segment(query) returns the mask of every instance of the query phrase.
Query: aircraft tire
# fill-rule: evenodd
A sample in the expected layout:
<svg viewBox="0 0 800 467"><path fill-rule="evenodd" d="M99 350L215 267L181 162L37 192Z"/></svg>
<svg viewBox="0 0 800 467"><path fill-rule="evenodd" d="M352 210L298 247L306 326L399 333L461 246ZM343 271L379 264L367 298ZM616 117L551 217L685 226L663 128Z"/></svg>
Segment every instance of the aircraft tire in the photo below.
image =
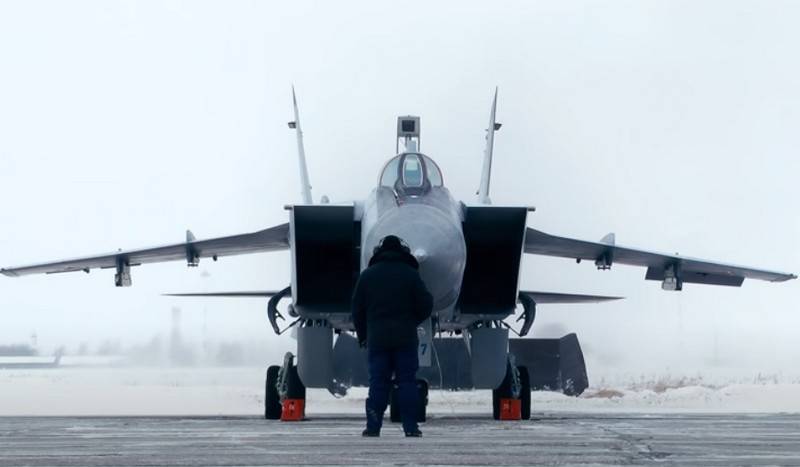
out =
<svg viewBox="0 0 800 467"><path fill-rule="evenodd" d="M272 420L277 420L281 418L281 411L282 409L279 395L277 387L278 375L280 370L280 366L271 366L267 368L265 388L265 419Z"/></svg>
<svg viewBox="0 0 800 467"><path fill-rule="evenodd" d="M506 375L499 386L492 391L492 400L493 420L500 420L500 399L512 398L511 380L512 382L510 363L507 367Z"/></svg>
<svg viewBox="0 0 800 467"><path fill-rule="evenodd" d="M299 399L306 400L306 388L299 376L296 365L292 365L288 370L287 393L287 399Z"/></svg>
<svg viewBox="0 0 800 467"><path fill-rule="evenodd" d="M529 420L531 416L531 390L529 372L526 366L519 366L518 368L521 385L521 391L520 395L521 403L521 416L522 420Z"/></svg>

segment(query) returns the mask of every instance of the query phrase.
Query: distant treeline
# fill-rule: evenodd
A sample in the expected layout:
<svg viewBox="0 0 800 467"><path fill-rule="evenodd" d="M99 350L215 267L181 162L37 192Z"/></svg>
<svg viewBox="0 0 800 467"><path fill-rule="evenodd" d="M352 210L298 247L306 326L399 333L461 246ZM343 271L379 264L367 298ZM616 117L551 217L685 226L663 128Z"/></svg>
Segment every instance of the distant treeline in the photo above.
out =
<svg viewBox="0 0 800 467"><path fill-rule="evenodd" d="M36 356L38 353L34 348L29 345L25 344L16 344L12 345L0 345L0 356Z"/></svg>

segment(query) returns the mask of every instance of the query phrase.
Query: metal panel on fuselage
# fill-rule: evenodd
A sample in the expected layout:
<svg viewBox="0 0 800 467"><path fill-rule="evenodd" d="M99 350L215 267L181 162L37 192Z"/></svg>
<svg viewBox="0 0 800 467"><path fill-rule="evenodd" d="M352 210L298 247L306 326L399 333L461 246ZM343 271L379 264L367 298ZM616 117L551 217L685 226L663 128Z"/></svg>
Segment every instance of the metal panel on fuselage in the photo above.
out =
<svg viewBox="0 0 800 467"><path fill-rule="evenodd" d="M411 252L418 260L420 275L434 298L434 313L441 315L443 311L452 309L458 296L466 257L466 251L461 227L460 206L452 198L445 187L434 187L424 195L399 197L388 187L378 187L365 202L362 220L362 243L361 266L366 269L375 247L386 235L395 235L401 238L409 245Z"/></svg>

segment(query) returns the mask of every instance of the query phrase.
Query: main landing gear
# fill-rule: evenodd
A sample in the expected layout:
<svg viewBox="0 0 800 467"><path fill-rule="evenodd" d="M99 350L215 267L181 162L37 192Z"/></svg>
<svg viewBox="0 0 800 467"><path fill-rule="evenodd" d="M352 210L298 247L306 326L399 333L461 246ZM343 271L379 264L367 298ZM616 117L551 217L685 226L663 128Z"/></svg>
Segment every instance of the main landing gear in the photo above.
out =
<svg viewBox="0 0 800 467"><path fill-rule="evenodd" d="M264 417L270 420L297 421L305 419L306 388L299 377L294 355L287 352L282 366L270 366L266 373ZM506 371L500 385L492 391L492 412L494 420L529 420L531 415L531 387L529 373L527 367L514 365L513 357L509 356L506 365ZM417 379L417 387L419 392L418 421L425 422L427 417L428 391L428 383L423 379ZM400 413L396 387L393 385L390 400L390 418L392 422L400 422Z"/></svg>
<svg viewBox="0 0 800 467"><path fill-rule="evenodd" d="M306 389L299 377L292 353L288 352L284 358L283 366L270 366L267 370L265 388L265 418L270 420L297 421L305 419L305 411Z"/></svg>
<svg viewBox="0 0 800 467"><path fill-rule="evenodd" d="M531 413L531 393L529 373L527 368L523 366L515 366L513 363L513 358L510 358L507 367L506 375L499 387L492 391L493 418L496 420L529 420Z"/></svg>

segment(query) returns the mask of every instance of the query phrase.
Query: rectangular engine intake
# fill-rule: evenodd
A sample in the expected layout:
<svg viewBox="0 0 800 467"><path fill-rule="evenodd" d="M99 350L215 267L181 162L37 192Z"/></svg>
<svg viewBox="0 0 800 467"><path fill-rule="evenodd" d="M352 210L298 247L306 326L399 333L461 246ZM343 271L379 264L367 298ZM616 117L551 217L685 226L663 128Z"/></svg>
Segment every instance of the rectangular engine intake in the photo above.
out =
<svg viewBox="0 0 800 467"><path fill-rule="evenodd" d="M293 206L291 217L290 229L293 272L292 284L293 302L298 313L307 318L324 319L328 313L349 313L352 292L359 273L360 223L354 221L354 206L325 206L321 205L309 206Z"/></svg>
<svg viewBox="0 0 800 467"><path fill-rule="evenodd" d="M467 251L466 264L459 301L459 307L462 314L508 315L515 309L517 301L519 272L526 226L527 208L521 207L500 207L483 206L479 207L466 207L463 228Z"/></svg>

